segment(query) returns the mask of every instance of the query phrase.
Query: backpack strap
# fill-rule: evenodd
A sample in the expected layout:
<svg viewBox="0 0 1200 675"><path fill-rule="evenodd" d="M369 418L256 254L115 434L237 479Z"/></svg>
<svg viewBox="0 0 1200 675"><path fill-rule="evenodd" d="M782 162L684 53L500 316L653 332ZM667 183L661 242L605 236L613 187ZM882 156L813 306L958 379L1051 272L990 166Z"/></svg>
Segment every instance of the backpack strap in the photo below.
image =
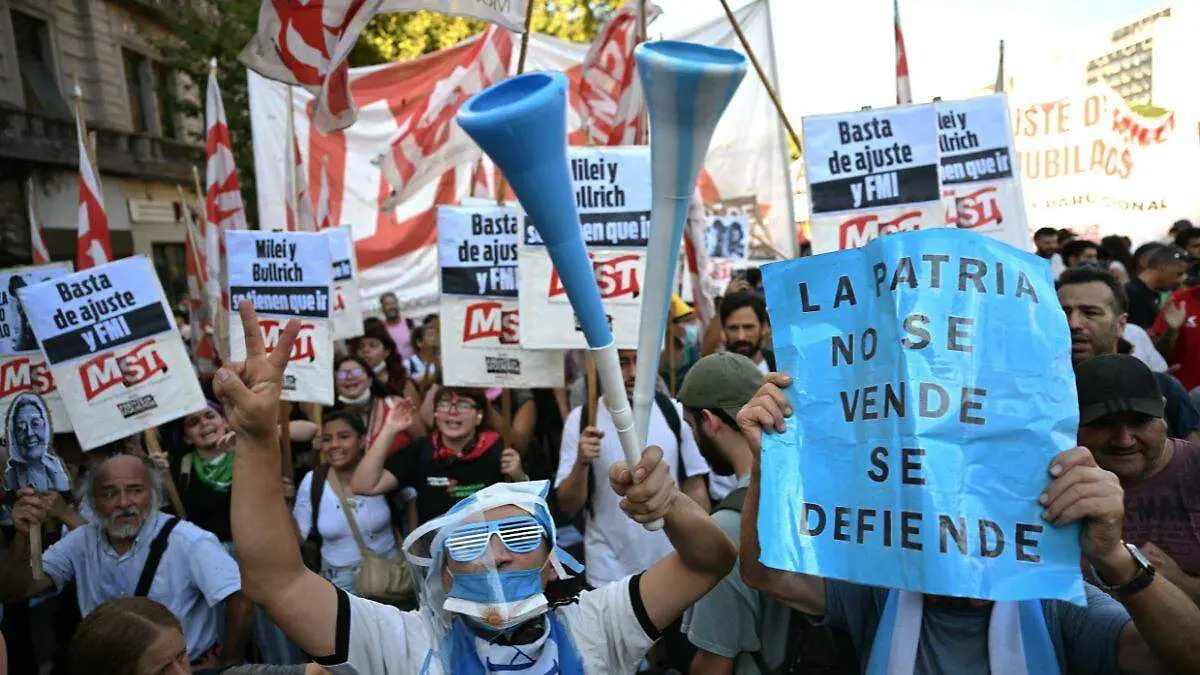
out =
<svg viewBox="0 0 1200 675"><path fill-rule="evenodd" d="M670 396L656 389L654 396L655 403L662 414L675 439L677 451L676 474L678 488L682 490L683 484L687 477L683 459L682 440L682 421Z"/></svg>
<svg viewBox="0 0 1200 675"><path fill-rule="evenodd" d="M169 536L180 520L178 517L172 517L162 528L150 544L149 551L134 592L135 596L146 597L148 593L161 559L169 544Z"/></svg>
<svg viewBox="0 0 1200 675"><path fill-rule="evenodd" d="M746 498L748 487L738 487L729 493L716 507L713 511L729 510L741 513Z"/></svg>

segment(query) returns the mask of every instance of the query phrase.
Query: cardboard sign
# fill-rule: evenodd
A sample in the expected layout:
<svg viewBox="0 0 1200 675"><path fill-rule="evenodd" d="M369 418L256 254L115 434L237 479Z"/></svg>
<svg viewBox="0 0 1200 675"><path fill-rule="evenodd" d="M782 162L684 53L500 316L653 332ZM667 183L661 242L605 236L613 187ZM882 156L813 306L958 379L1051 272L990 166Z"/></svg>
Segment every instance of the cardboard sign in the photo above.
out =
<svg viewBox="0 0 1200 675"><path fill-rule="evenodd" d="M934 103L937 114L943 194L953 201L953 219L947 224L990 236L1022 250L1031 251L1032 241L1016 168L1016 158L1008 115L1007 99L1003 93L960 101Z"/></svg>
<svg viewBox="0 0 1200 675"><path fill-rule="evenodd" d="M1042 520L1038 497L1049 483L1049 460L1075 445L1078 412L1068 330L1046 261L970 231L943 229L882 238L860 249L766 265L763 272L779 367L796 378L786 392L794 410L785 433L764 435L759 529L764 565L863 584L945 595L998 600L1057 599L1083 604L1078 526L1057 529Z"/></svg>
<svg viewBox="0 0 1200 675"><path fill-rule="evenodd" d="M205 400L190 359L154 269L146 257L136 256L26 287L18 291L82 448L88 450L151 428L204 408Z"/></svg>
<svg viewBox="0 0 1200 675"><path fill-rule="evenodd" d="M520 316L517 298L518 282L517 247L521 218L517 209L491 206L466 208L439 207L438 214L439 256L441 273L442 379L447 386L531 388L553 388L563 386L565 378L563 353L555 350L532 351L522 348L518 339Z"/></svg>
<svg viewBox="0 0 1200 675"><path fill-rule="evenodd" d="M334 397L333 385L332 262L329 239L322 233L267 232L261 231L226 231L230 303L235 310L243 298L251 300L258 314L261 333L268 353L275 349L284 326L292 316L301 319L301 331L293 346L289 363L285 370L281 398L286 401L309 402L332 405ZM243 329L238 311L230 311L230 350L233 361L242 360L246 355Z"/></svg>
<svg viewBox="0 0 1200 675"><path fill-rule="evenodd" d="M358 273L357 262L349 226L343 226L323 231L329 239L332 260L334 301L332 316L333 326L333 336L335 340L343 340L358 337L363 334L363 312L357 277Z"/></svg>
<svg viewBox="0 0 1200 675"><path fill-rule="evenodd" d="M69 493L71 489L70 478L60 459L54 454L52 444L53 436L51 414L44 400L31 390L15 396L4 418L5 444L9 453L9 459L3 469L2 490L15 491L29 486L39 493L54 492Z"/></svg>
<svg viewBox="0 0 1200 675"><path fill-rule="evenodd" d="M641 308L641 282L650 227L651 175L648 147L626 147L622 148L573 148L569 150L570 165L581 219L583 239L589 251L602 298L618 347L635 349ZM576 349L588 346L548 254L531 219L527 215L523 220L518 251L520 274L519 302L521 315L520 344L527 349Z"/></svg>
<svg viewBox="0 0 1200 675"><path fill-rule="evenodd" d="M18 292L23 287L71 274L71 263L52 263L47 265L15 268L0 271L0 418L5 418L10 404L18 394L32 391L40 396L50 412L55 434L72 431L70 419L66 412L49 367L39 348L30 323L19 301Z"/></svg>
<svg viewBox="0 0 1200 675"><path fill-rule="evenodd" d="M710 260L745 260L750 248L750 223L749 218L742 216L709 216L705 239L707 251Z"/></svg>
<svg viewBox="0 0 1200 675"><path fill-rule="evenodd" d="M803 121L803 135L814 254L857 247L885 234L945 226L945 212L942 206L936 113L932 104L805 117Z"/></svg>

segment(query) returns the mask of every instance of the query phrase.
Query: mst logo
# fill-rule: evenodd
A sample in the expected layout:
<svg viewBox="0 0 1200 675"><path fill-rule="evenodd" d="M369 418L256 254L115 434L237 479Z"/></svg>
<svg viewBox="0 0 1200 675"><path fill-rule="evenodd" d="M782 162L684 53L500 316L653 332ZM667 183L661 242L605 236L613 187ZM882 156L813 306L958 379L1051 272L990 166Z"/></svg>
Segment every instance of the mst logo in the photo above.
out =
<svg viewBox="0 0 1200 675"><path fill-rule="evenodd" d="M315 362L315 341L313 336L314 324L302 322L299 334L293 344L289 362L306 361ZM278 320L267 319L259 321L267 353L272 353L278 344L282 329L286 323Z"/></svg>
<svg viewBox="0 0 1200 675"><path fill-rule="evenodd" d="M839 244L841 250L861 247L877 237L898 232L914 231L921 229L920 225L921 211L908 212L890 221L881 221L877 215L866 215L848 220L840 225Z"/></svg>
<svg viewBox="0 0 1200 675"><path fill-rule="evenodd" d="M79 372L86 400L90 401L109 389L119 384L129 388L147 381L159 374L165 374L168 369L161 355L159 346L155 339L150 339L125 352L108 352L80 365Z"/></svg>
<svg viewBox="0 0 1200 675"><path fill-rule="evenodd" d="M503 311L501 303L497 302L485 302L469 305L466 310L463 333L463 343L467 344L479 340L491 338L499 339L500 344L519 344L518 336L520 322L518 310Z"/></svg>
<svg viewBox="0 0 1200 675"><path fill-rule="evenodd" d="M28 357L15 359L0 366L0 398L7 397L23 391L33 391L40 395L45 395L57 389L48 365L45 361L34 362Z"/></svg>
<svg viewBox="0 0 1200 675"><path fill-rule="evenodd" d="M596 281L600 290L601 298L605 300L619 298L637 298L640 294L640 281L637 269L637 263L640 256L635 253L616 257L604 262L592 262ZM565 295L566 291L560 280L556 267L552 273L548 295L550 298Z"/></svg>
<svg viewBox="0 0 1200 675"><path fill-rule="evenodd" d="M991 224L998 224L1003 222L1003 217L997 200L998 190L995 186L983 188L970 194L961 196L956 198L957 219L957 226L962 229L972 229Z"/></svg>

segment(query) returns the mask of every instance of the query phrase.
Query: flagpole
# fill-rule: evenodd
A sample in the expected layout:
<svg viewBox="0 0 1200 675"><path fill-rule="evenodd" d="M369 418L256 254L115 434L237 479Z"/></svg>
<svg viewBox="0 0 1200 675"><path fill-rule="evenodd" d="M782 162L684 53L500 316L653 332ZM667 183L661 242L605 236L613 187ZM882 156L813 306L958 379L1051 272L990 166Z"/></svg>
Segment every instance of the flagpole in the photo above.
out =
<svg viewBox="0 0 1200 675"><path fill-rule="evenodd" d="M286 158L285 166L286 202L291 214L291 227L287 228L285 222L285 229L300 230L300 215L298 211L298 201L296 177L296 146L295 129L294 90L292 85L287 85L288 94L287 99L286 141L287 147L285 154Z"/></svg>
<svg viewBox="0 0 1200 675"><path fill-rule="evenodd" d="M767 76L743 32L727 0L720 0L721 4L734 31L753 66L761 82L765 88L776 110L788 133L798 148L803 148L800 138L793 127L773 86Z"/></svg>
<svg viewBox="0 0 1200 675"><path fill-rule="evenodd" d="M521 38L516 75L524 74L526 64L535 4L538 0L529 0L526 9L524 28ZM502 172L497 169L498 176L496 191L496 201L498 206L505 207L505 194L507 190L507 182Z"/></svg>
<svg viewBox="0 0 1200 675"><path fill-rule="evenodd" d="M1005 91L1004 61L1005 53L1005 42L1002 38L999 42L999 56L997 76L994 88L994 93L1001 93Z"/></svg>

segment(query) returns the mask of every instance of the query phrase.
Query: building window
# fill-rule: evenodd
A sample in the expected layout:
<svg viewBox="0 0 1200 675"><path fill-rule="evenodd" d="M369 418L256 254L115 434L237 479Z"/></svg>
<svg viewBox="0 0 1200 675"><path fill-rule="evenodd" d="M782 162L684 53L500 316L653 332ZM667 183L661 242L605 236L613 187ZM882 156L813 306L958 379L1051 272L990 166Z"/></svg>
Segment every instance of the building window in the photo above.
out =
<svg viewBox="0 0 1200 675"><path fill-rule="evenodd" d="M135 132L148 133L149 127L147 115L149 111L145 105L145 92L142 75L147 59L143 56L130 50L124 49L122 51L127 92L130 108L132 127Z"/></svg>
<svg viewBox="0 0 1200 675"><path fill-rule="evenodd" d="M172 308L176 307L181 299L187 298L186 259L186 249L184 243L153 243L152 248L152 256L154 265L167 299Z"/></svg>
<svg viewBox="0 0 1200 675"><path fill-rule="evenodd" d="M11 17L16 45L16 52L21 79L25 105L28 110L69 117L71 113L56 80L53 62L49 29L45 22L21 12L11 11Z"/></svg>
<svg viewBox="0 0 1200 675"><path fill-rule="evenodd" d="M169 138L177 138L177 130L176 117L178 113L176 78L176 73L160 62L153 62L152 69L154 75L155 95L158 117L161 127L162 136Z"/></svg>

